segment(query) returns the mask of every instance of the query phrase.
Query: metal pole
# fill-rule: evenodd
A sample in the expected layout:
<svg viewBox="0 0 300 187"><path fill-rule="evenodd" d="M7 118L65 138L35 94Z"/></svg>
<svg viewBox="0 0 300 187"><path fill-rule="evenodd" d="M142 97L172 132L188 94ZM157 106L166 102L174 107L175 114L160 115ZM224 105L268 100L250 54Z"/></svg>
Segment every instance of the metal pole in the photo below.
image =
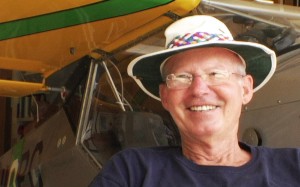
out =
<svg viewBox="0 0 300 187"><path fill-rule="evenodd" d="M113 80L107 67L105 61L102 61L103 66L106 72L111 86L112 86L112 90L115 96L118 101L118 103L123 111L125 111L125 108L123 103L120 97L116 87Z"/></svg>
<svg viewBox="0 0 300 187"><path fill-rule="evenodd" d="M94 59L92 59L87 80L85 92L83 100L82 107L79 119L79 121L76 138L76 145L79 145L81 138L83 134L83 131L86 127L88 122L89 112L91 104L93 91L95 83L96 74L98 65L99 64L95 63Z"/></svg>

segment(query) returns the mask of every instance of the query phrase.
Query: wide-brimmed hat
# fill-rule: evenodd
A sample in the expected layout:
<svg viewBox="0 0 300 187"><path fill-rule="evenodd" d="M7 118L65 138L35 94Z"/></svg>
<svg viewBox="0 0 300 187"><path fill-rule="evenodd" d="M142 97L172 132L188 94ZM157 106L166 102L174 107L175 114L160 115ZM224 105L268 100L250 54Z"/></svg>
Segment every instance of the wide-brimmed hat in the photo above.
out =
<svg viewBox="0 0 300 187"><path fill-rule="evenodd" d="M236 53L243 58L246 64L246 73L251 75L254 80L254 91L256 91L266 84L267 82L275 72L276 64L276 55L272 50L263 45L257 43L240 41L234 41L232 35L224 23L214 17L203 15L197 15L183 18L175 22L168 27L165 32L166 41L165 50L160 51L144 55L137 58L130 62L127 69L128 75L132 77L144 92L155 99L160 100L159 95L159 86L163 81L161 75L161 65L166 59L175 54L191 49L209 47L220 47L228 49Z"/></svg>

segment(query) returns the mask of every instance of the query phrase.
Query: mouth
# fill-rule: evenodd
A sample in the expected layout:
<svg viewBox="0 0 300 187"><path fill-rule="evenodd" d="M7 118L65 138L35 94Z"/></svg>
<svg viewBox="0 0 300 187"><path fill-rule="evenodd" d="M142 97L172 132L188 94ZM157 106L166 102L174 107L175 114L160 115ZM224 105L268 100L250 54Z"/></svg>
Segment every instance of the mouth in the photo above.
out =
<svg viewBox="0 0 300 187"><path fill-rule="evenodd" d="M214 110L217 108L218 108L218 106L212 105L204 105L200 106L193 106L188 109L195 112L202 112Z"/></svg>

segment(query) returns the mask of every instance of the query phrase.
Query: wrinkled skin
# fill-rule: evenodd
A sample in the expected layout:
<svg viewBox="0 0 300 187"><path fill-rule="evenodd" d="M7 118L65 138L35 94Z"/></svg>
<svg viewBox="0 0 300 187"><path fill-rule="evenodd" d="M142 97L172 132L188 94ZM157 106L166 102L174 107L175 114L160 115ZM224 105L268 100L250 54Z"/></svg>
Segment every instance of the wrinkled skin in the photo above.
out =
<svg viewBox="0 0 300 187"><path fill-rule="evenodd" d="M194 161L200 164L225 165L241 164L246 162L250 159L250 155L239 148L237 135L241 111L241 107L246 104L251 100L253 93L253 78L249 75L242 77L231 75L229 79L221 85L210 86L200 77L196 77L188 88L178 90L170 89L164 84L160 85L160 95L163 107L170 112L178 127L181 136L183 151L184 155ZM187 72L195 75L199 75L213 69L226 70L230 72L242 73L243 66L240 58L232 52L223 48L203 48L201 49L194 49L179 53L171 57L164 66L164 72L167 74L172 73ZM231 163L223 163L225 162L233 162Z"/></svg>

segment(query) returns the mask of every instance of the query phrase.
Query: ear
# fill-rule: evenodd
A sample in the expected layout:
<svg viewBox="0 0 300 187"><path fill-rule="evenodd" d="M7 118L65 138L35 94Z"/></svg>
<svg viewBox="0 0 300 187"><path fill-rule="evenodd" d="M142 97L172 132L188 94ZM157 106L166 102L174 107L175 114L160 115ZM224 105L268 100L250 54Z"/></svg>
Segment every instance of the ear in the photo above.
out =
<svg viewBox="0 0 300 187"><path fill-rule="evenodd" d="M166 85L164 84L160 84L159 87L159 92L162 105L166 110L168 110L168 106L167 95L167 89L168 89Z"/></svg>
<svg viewBox="0 0 300 187"><path fill-rule="evenodd" d="M244 78L243 89L243 103L244 105L250 102L253 96L253 80L252 76L248 75L247 74Z"/></svg>

